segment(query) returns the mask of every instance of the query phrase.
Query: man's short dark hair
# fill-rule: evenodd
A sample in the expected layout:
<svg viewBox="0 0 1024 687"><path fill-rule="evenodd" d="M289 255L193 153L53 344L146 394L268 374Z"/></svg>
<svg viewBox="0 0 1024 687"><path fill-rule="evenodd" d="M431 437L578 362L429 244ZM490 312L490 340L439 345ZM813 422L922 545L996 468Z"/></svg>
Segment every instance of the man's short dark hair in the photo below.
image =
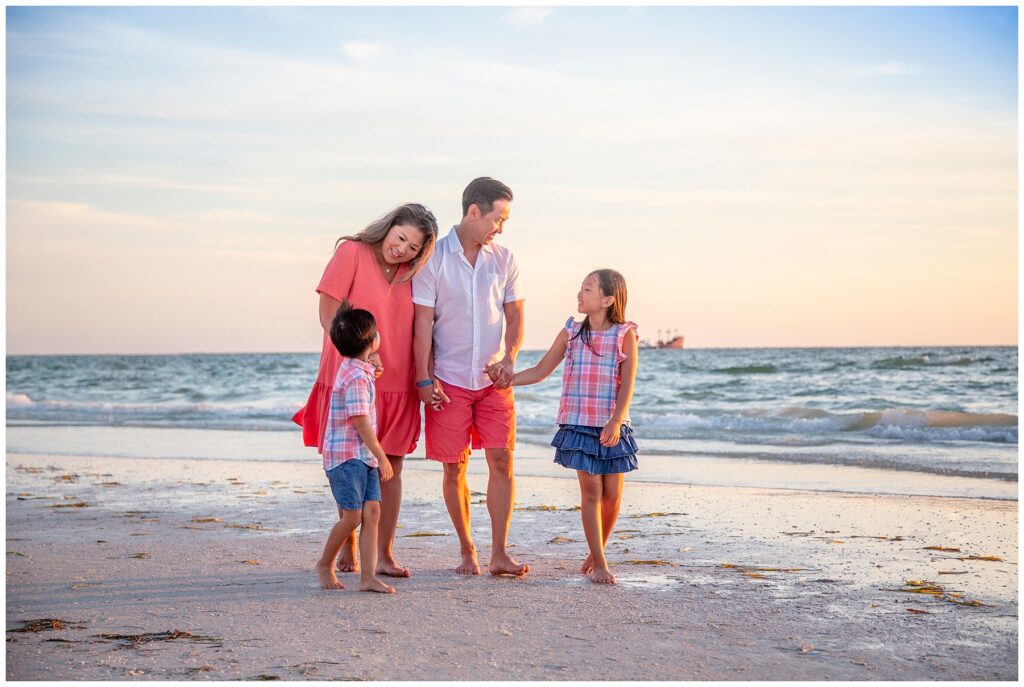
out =
<svg viewBox="0 0 1024 687"><path fill-rule="evenodd" d="M467 215L470 206L476 204L480 210L481 214L487 214L492 210L494 202L501 199L512 201L513 197L511 189L503 183L490 177L479 177L470 182L463 193L462 202L463 218Z"/></svg>
<svg viewBox="0 0 1024 687"><path fill-rule="evenodd" d="M361 356L371 346L377 333L377 327L374 316L367 310L354 308L345 300L339 307L332 321L329 334L332 342L342 356L353 358Z"/></svg>

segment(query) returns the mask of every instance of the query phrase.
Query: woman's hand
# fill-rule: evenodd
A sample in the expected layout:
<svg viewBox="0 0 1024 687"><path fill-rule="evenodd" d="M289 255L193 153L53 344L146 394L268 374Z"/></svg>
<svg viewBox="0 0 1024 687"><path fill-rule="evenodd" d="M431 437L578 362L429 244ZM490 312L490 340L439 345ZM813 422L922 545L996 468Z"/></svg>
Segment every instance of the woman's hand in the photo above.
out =
<svg viewBox="0 0 1024 687"><path fill-rule="evenodd" d="M374 374L376 380L383 374L384 370L383 364L379 353L375 352L368 356L367 361L370 364L375 368Z"/></svg>
<svg viewBox="0 0 1024 687"><path fill-rule="evenodd" d="M618 419L612 418L607 422L602 431L600 437L600 444L606 447L612 447L618 444L620 439L621 423Z"/></svg>
<svg viewBox="0 0 1024 687"><path fill-rule="evenodd" d="M443 404L451 401L444 391L440 381L434 378L432 386L426 387L420 387L418 391L420 399L430 410L437 411L441 410Z"/></svg>

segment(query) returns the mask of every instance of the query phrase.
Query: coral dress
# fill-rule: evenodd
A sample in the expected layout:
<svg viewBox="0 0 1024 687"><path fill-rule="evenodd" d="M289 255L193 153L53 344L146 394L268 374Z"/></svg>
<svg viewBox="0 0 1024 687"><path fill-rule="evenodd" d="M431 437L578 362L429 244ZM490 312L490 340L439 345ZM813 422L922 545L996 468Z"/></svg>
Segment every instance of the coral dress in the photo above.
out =
<svg viewBox="0 0 1024 687"><path fill-rule="evenodd" d="M368 310L375 316L381 341L378 352L385 370L376 383L377 435L385 454L404 457L415 449L421 427L418 395L415 391L412 338L414 313L411 282L399 283L408 268L407 264L399 265L394 281L389 284L382 273L373 249L366 243L348 240L339 246L327 266L316 290L339 301L348 300L354 307ZM342 359L325 331L318 375L306 405L295 414L293 421L302 426L304 445L316 447L322 453L332 388Z"/></svg>

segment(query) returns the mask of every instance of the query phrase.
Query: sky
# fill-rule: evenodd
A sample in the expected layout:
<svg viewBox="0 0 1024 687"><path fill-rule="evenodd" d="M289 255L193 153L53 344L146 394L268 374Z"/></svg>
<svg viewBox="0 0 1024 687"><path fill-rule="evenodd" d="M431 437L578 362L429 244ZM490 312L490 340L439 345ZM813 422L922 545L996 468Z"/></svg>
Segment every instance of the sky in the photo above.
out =
<svg viewBox="0 0 1024 687"><path fill-rule="evenodd" d="M6 343L8 354L318 351L321 343L315 289L336 241L404 202L420 202L434 210L444 233L460 219L462 189L482 174L504 180L516 194L501 242L517 256L526 297L526 348L546 348L575 307L579 283L592 269L611 266L624 274L629 290L627 314L647 340L677 330L690 347L1012 345L1017 344L1017 7L653 7L140 8L8 7L6 11L7 90Z"/></svg>

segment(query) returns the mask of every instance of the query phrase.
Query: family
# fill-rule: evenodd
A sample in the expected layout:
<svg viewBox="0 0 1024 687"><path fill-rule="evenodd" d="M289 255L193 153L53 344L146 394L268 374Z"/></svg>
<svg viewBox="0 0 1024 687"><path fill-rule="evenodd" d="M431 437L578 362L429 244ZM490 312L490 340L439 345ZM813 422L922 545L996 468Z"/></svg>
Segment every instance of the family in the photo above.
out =
<svg viewBox="0 0 1024 687"><path fill-rule="evenodd" d="M624 473L637 468L637 449L628 416L637 369L637 325L625 320L626 290L624 278L615 270L601 269L586 275L576 298L582 321L570 317L536 366L516 372L515 364L523 339L524 295L515 258L507 248L495 243L510 215L513 191L498 180L483 176L472 181L462 193L462 220L440 239L434 214L420 204L401 205L355 235L341 237L318 285L319 318L324 334L318 375L306 405L292 419L302 427L304 444L318 447L339 514L315 569L324 589L344 589L335 572L360 572L360 590L392 593L396 590L378 577L407 578L412 573L396 561L393 546L402 497L402 461L418 444L423 403L426 458L443 464L443 498L460 543L459 573L478 576L481 572L470 528L470 495L465 473L472 449L483 449L489 472L486 500L492 535L489 574L523 577L531 569L510 557L506 544L514 503L513 455L516 421L512 387L539 383L565 361L562 396L556 418L555 462L576 471L580 487L582 522L590 553L580 570L596 583L616 582L603 553L619 511ZM357 558L355 529L360 529Z"/></svg>

